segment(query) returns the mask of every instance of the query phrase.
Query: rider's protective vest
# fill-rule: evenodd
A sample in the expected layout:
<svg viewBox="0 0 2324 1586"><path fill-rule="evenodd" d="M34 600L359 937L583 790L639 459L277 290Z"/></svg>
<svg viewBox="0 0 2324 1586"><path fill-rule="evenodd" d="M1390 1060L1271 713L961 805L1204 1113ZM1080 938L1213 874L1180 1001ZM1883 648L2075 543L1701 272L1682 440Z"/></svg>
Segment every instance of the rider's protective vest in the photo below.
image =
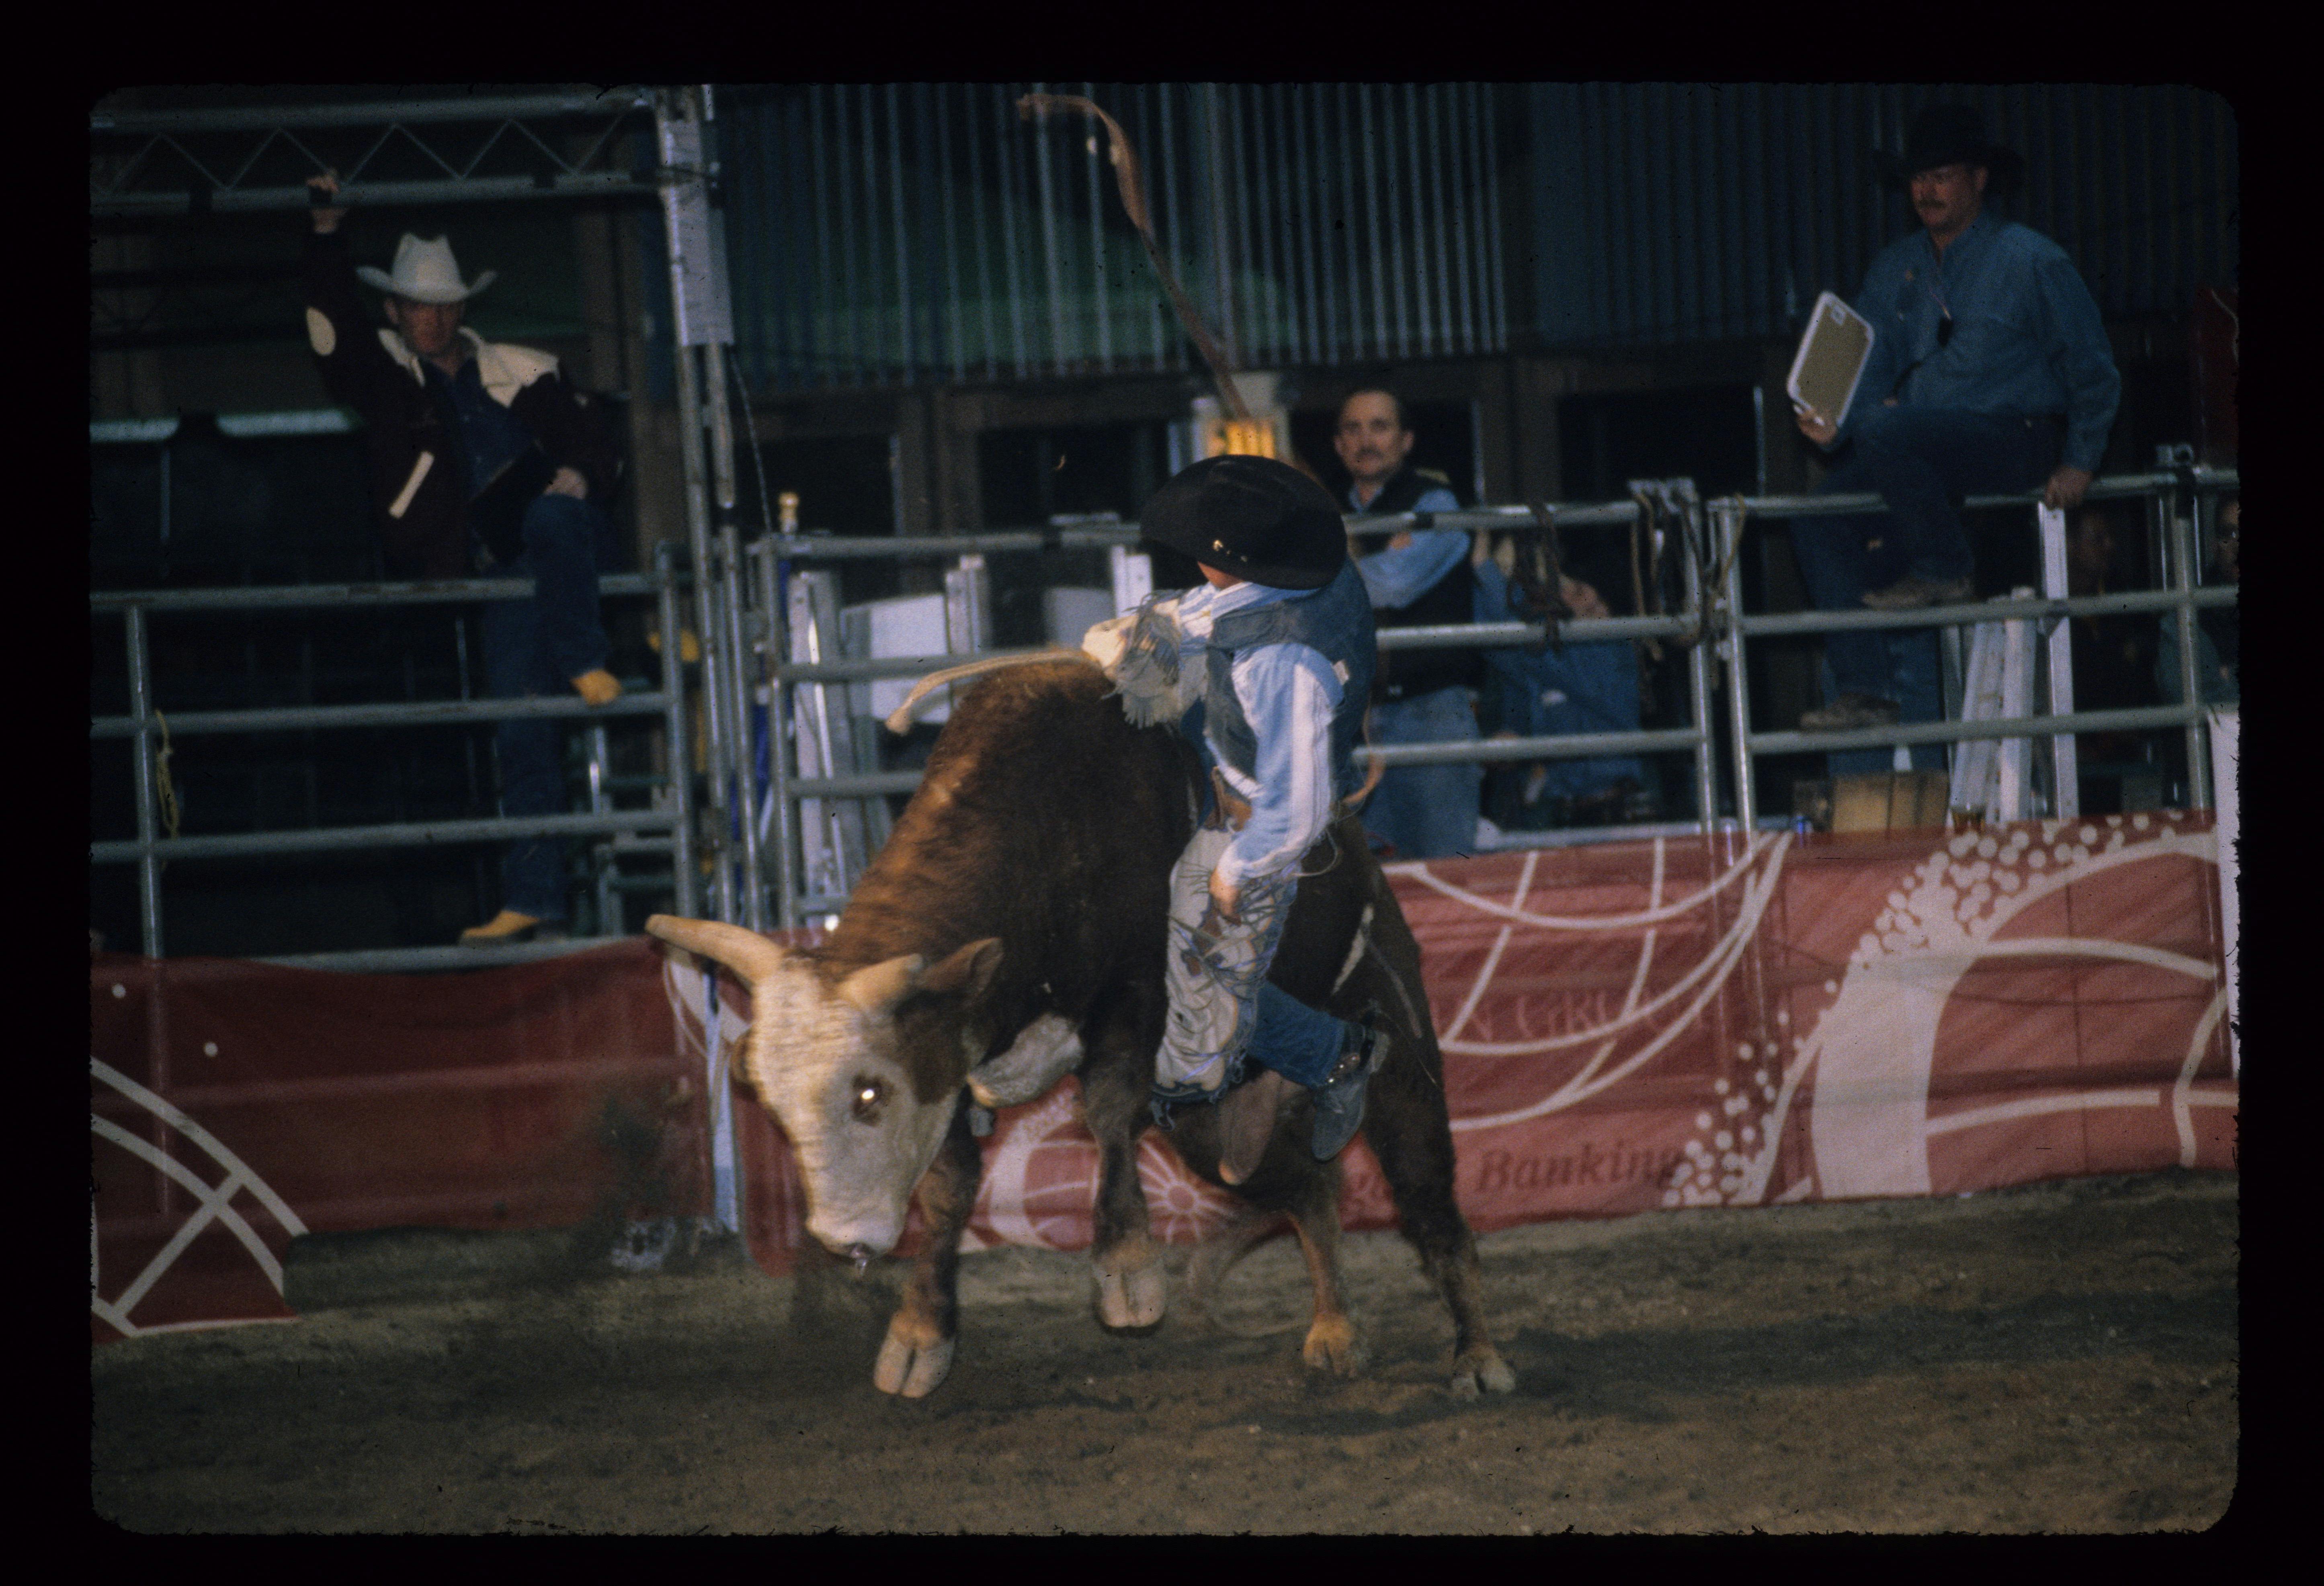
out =
<svg viewBox="0 0 2324 1586"><path fill-rule="evenodd" d="M1342 693L1331 726L1331 756L1334 798L1344 798L1360 788L1363 778L1352 759L1368 703L1378 652L1373 615L1362 581L1351 560L1344 562L1331 583L1312 593L1228 613L1214 621L1207 645L1204 732L1226 761L1246 776L1256 776L1257 740L1232 685L1231 668L1238 652L1271 643L1291 641L1306 645L1321 654L1341 682Z"/></svg>

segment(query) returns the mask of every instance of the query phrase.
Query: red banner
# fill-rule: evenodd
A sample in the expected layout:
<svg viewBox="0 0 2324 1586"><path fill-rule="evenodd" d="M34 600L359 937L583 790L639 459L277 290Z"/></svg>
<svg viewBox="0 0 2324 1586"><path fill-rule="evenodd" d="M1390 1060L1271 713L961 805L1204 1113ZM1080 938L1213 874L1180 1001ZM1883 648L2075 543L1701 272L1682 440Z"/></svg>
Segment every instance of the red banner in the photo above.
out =
<svg viewBox="0 0 2324 1586"><path fill-rule="evenodd" d="M279 1260L298 1232L418 1225L484 1229L574 1225L595 1216L690 1215L706 1211L704 1073L681 1052L653 945L642 940L489 972L429 977L349 975L229 961L106 956L92 961L90 983L94 1213L93 1331L99 1338L239 1315L281 1314Z"/></svg>
<svg viewBox="0 0 2324 1586"><path fill-rule="evenodd" d="M1526 851L1390 868L1417 939L1444 1058L1462 1208L1478 1229L1674 1207L1944 1194L2079 1175L2234 1166L2236 1090L2228 1062L2217 864L2208 818L2164 813L1895 837L1718 836ZM641 941L520 967L433 978L346 976L219 962L102 959L92 963L92 1107L97 1172L95 1332L288 1314L279 1297L280 1255L300 1228L560 1226L595 1216L696 1215L709 1211L702 977ZM1070 1084L999 1119L968 1242L1085 1247L1097 1160ZM800 1239L801 1190L782 1138L744 1088L733 1088L743 1227L762 1266L786 1270ZM1149 1133L1139 1156L1156 1233L1178 1243L1197 1239L1229 1203ZM1394 1225L1385 1185L1360 1140L1348 1151L1342 1214L1355 1230ZM745 1025L747 993L724 982L716 1081Z"/></svg>

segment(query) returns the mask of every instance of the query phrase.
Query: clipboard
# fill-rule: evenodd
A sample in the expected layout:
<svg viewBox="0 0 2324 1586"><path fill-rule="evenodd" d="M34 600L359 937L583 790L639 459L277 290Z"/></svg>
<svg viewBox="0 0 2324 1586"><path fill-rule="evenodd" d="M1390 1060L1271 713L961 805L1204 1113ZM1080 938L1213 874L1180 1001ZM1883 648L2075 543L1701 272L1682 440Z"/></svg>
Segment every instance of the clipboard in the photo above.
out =
<svg viewBox="0 0 2324 1586"><path fill-rule="evenodd" d="M1786 392L1797 406L1813 409L1831 417L1836 425L1843 422L1877 337L1874 327L1830 290L1819 295L1786 383Z"/></svg>

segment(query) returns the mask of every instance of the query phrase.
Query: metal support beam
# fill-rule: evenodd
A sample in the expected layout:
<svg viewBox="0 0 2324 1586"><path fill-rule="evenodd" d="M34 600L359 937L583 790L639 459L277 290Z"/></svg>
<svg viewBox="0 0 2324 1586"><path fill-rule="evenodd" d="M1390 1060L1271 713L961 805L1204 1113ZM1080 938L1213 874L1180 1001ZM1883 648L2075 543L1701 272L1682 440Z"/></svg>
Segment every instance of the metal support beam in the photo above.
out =
<svg viewBox="0 0 2324 1586"><path fill-rule="evenodd" d="M2064 511L2043 505L2035 508L2043 559L2043 594L2051 599L2065 599L2070 595ZM2068 715L2074 712L2070 622L2058 621L2047 636L2047 688L2050 715ZM2052 815L2061 819L2079 817L2079 773L2076 736L2069 732L2051 738Z"/></svg>
<svg viewBox="0 0 2324 1586"><path fill-rule="evenodd" d="M792 801L788 761L791 733L787 690L780 675L781 663L788 651L781 569L771 539L763 539L756 544L759 602L763 618L760 650L767 692L766 724L773 863L771 879L777 901L774 923L785 932L798 926L796 864L796 813Z"/></svg>
<svg viewBox="0 0 2324 1586"><path fill-rule="evenodd" d="M672 841L674 908L682 917L695 917L699 907L693 814L691 758L683 672L682 620L674 576L675 548L666 543L656 549L656 567L661 576L656 613L662 639L661 655L669 811L673 818Z"/></svg>
<svg viewBox="0 0 2324 1586"><path fill-rule="evenodd" d="M650 106L649 92L641 88L622 88L592 94L551 94L484 97L459 95L444 97L379 101L353 104L91 113L88 124L92 134L178 135L209 132L270 131L281 128L358 127L467 122L530 120L577 115L616 115Z"/></svg>
<svg viewBox="0 0 2324 1586"><path fill-rule="evenodd" d="M2191 598L2196 582L2200 540L2190 530L2197 525L2181 513L2181 506L2200 511L2200 495L2187 501L2175 486L2158 492L2156 509L2172 557L2171 583L2183 602L2170 619L2176 623L2181 704L2200 708L2203 702L2200 659L2200 632ZM2188 772L2187 801L2190 808L2213 807L2212 770L2209 762L2209 735L2206 721L2200 718L2190 720L2185 728Z"/></svg>
<svg viewBox="0 0 2324 1586"><path fill-rule="evenodd" d="M732 733L728 744L729 761L716 774L733 777L741 865L742 923L757 931L767 927L764 880L761 872L757 816L756 780L751 717L754 670L745 636L743 560L736 527L730 520L719 529L719 579L724 622L721 638L732 660L725 672Z"/></svg>
<svg viewBox="0 0 2324 1586"><path fill-rule="evenodd" d="M713 200L717 165L711 142L712 90L706 87L656 90L653 100L662 165L661 190L668 248L688 539L696 572L696 618L703 648L703 687L715 874L713 896L718 918L762 927L766 912L758 876L748 670L741 638L743 599L734 508L733 429L728 403L725 349L734 339L722 234Z"/></svg>
<svg viewBox="0 0 2324 1586"><path fill-rule="evenodd" d="M261 170L261 159L281 144L293 165L325 170L347 142L314 134L375 133L360 153L345 163L340 200L352 207L653 195L653 177L616 164L620 124L650 106L643 89L623 88L605 92L429 98L351 104L91 114L90 211L93 217L124 217L307 208L309 196L303 183L284 184L281 152ZM364 175L386 149L420 153L438 175L400 180ZM528 124L558 123L558 138L594 121L598 135L573 159ZM471 134L452 141L436 128L491 128L479 145ZM220 141L240 137L245 145L220 152ZM488 154L496 155L493 172L477 170ZM528 170L509 171L511 155Z"/></svg>
<svg viewBox="0 0 2324 1586"><path fill-rule="evenodd" d="M160 958L163 949L161 917L161 863L154 851L156 837L157 780L151 726L152 719L149 652L143 608L132 607L126 614L126 643L133 718L138 729L132 744L137 825L142 946L145 957Z"/></svg>
<svg viewBox="0 0 2324 1586"><path fill-rule="evenodd" d="M652 198L656 187L626 172L561 172L548 176L471 177L430 180L383 181L354 184L343 189L340 196L346 207L411 207L551 198ZM90 198L92 217L179 217L198 212L243 213L300 210L309 207L308 188L301 186L244 189L191 189L183 191L124 193Z"/></svg>
<svg viewBox="0 0 2324 1586"><path fill-rule="evenodd" d="M1712 511L1716 526L1714 542L1725 575L1720 588L1698 592L1691 586L1690 596L1700 610L1705 603L1714 603L1704 641L1695 647L1698 657L1710 642L1709 632L1720 632L1716 646L1726 669L1729 713L1733 737L1736 821L1746 833L1756 828L1756 790L1749 747L1748 690L1745 669L1745 637L1735 620L1742 610L1739 545L1746 519L1741 503L1729 499L1714 504ZM1701 775L1702 820L1708 830L1717 816L1715 784L1706 755ZM1702 708L1709 709L1708 678L1698 691ZM1694 586L1701 576L1690 567L1689 584Z"/></svg>

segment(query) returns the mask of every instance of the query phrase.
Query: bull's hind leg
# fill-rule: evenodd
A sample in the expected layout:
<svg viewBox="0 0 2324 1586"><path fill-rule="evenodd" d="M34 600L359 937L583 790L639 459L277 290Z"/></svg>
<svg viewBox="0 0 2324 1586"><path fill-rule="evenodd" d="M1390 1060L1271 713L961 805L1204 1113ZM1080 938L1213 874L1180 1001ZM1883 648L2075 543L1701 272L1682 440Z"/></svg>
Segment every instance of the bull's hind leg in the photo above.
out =
<svg viewBox="0 0 2324 1586"><path fill-rule="evenodd" d="M1339 1251L1342 1231L1338 1205L1341 1174L1336 1162L1325 1164L1304 1180L1290 1209L1306 1263L1314 1297L1314 1318L1303 1348L1303 1359L1309 1368L1351 1377L1360 1373L1369 1360L1369 1350L1345 1308L1340 1284Z"/></svg>
<svg viewBox="0 0 2324 1586"><path fill-rule="evenodd" d="M1118 1332L1148 1332L1158 1327L1167 1311L1167 1280L1149 1229L1148 1209L1137 1166L1138 1139L1147 1120L1146 1095L1150 1081L1150 1060L1141 1065L1134 1057L1140 1023L1158 1024L1158 1019L1141 1021L1133 1007L1123 1005L1084 1042L1092 1056L1082 1071L1084 1120L1100 1148L1100 1179L1094 1209L1092 1255L1094 1311L1102 1326Z"/></svg>
<svg viewBox="0 0 2324 1586"><path fill-rule="evenodd" d="M973 1207L982 1167L981 1154L964 1106L957 1108L942 1148L916 1189L916 1199L925 1219L927 1246L913 1264L901 1303L892 1317L874 1369L874 1384L883 1392L915 1398L927 1396L943 1382L951 1369L956 1347L958 1314L957 1281L960 1235Z"/></svg>
<svg viewBox="0 0 2324 1586"><path fill-rule="evenodd" d="M1487 1335L1473 1237L1455 1200L1455 1159L1442 1077L1443 1064L1420 988L1419 951L1383 878L1374 875L1375 924L1348 994L1377 1001L1396 1021L1397 1045L1372 1084L1363 1130L1388 1184L1402 1233L1418 1254L1425 1272L1442 1292L1455 1325L1455 1358L1450 1387L1457 1398L1514 1390L1516 1376Z"/></svg>
<svg viewBox="0 0 2324 1586"><path fill-rule="evenodd" d="M1455 1356L1450 1387L1456 1397L1475 1397L1480 1390L1509 1392L1517 1378L1488 1336L1481 1299L1481 1283L1473 1239L1455 1200L1453 1151L1434 1053L1398 1051L1376 1080L1363 1130L1390 1188L1401 1231L1446 1302L1455 1326Z"/></svg>

